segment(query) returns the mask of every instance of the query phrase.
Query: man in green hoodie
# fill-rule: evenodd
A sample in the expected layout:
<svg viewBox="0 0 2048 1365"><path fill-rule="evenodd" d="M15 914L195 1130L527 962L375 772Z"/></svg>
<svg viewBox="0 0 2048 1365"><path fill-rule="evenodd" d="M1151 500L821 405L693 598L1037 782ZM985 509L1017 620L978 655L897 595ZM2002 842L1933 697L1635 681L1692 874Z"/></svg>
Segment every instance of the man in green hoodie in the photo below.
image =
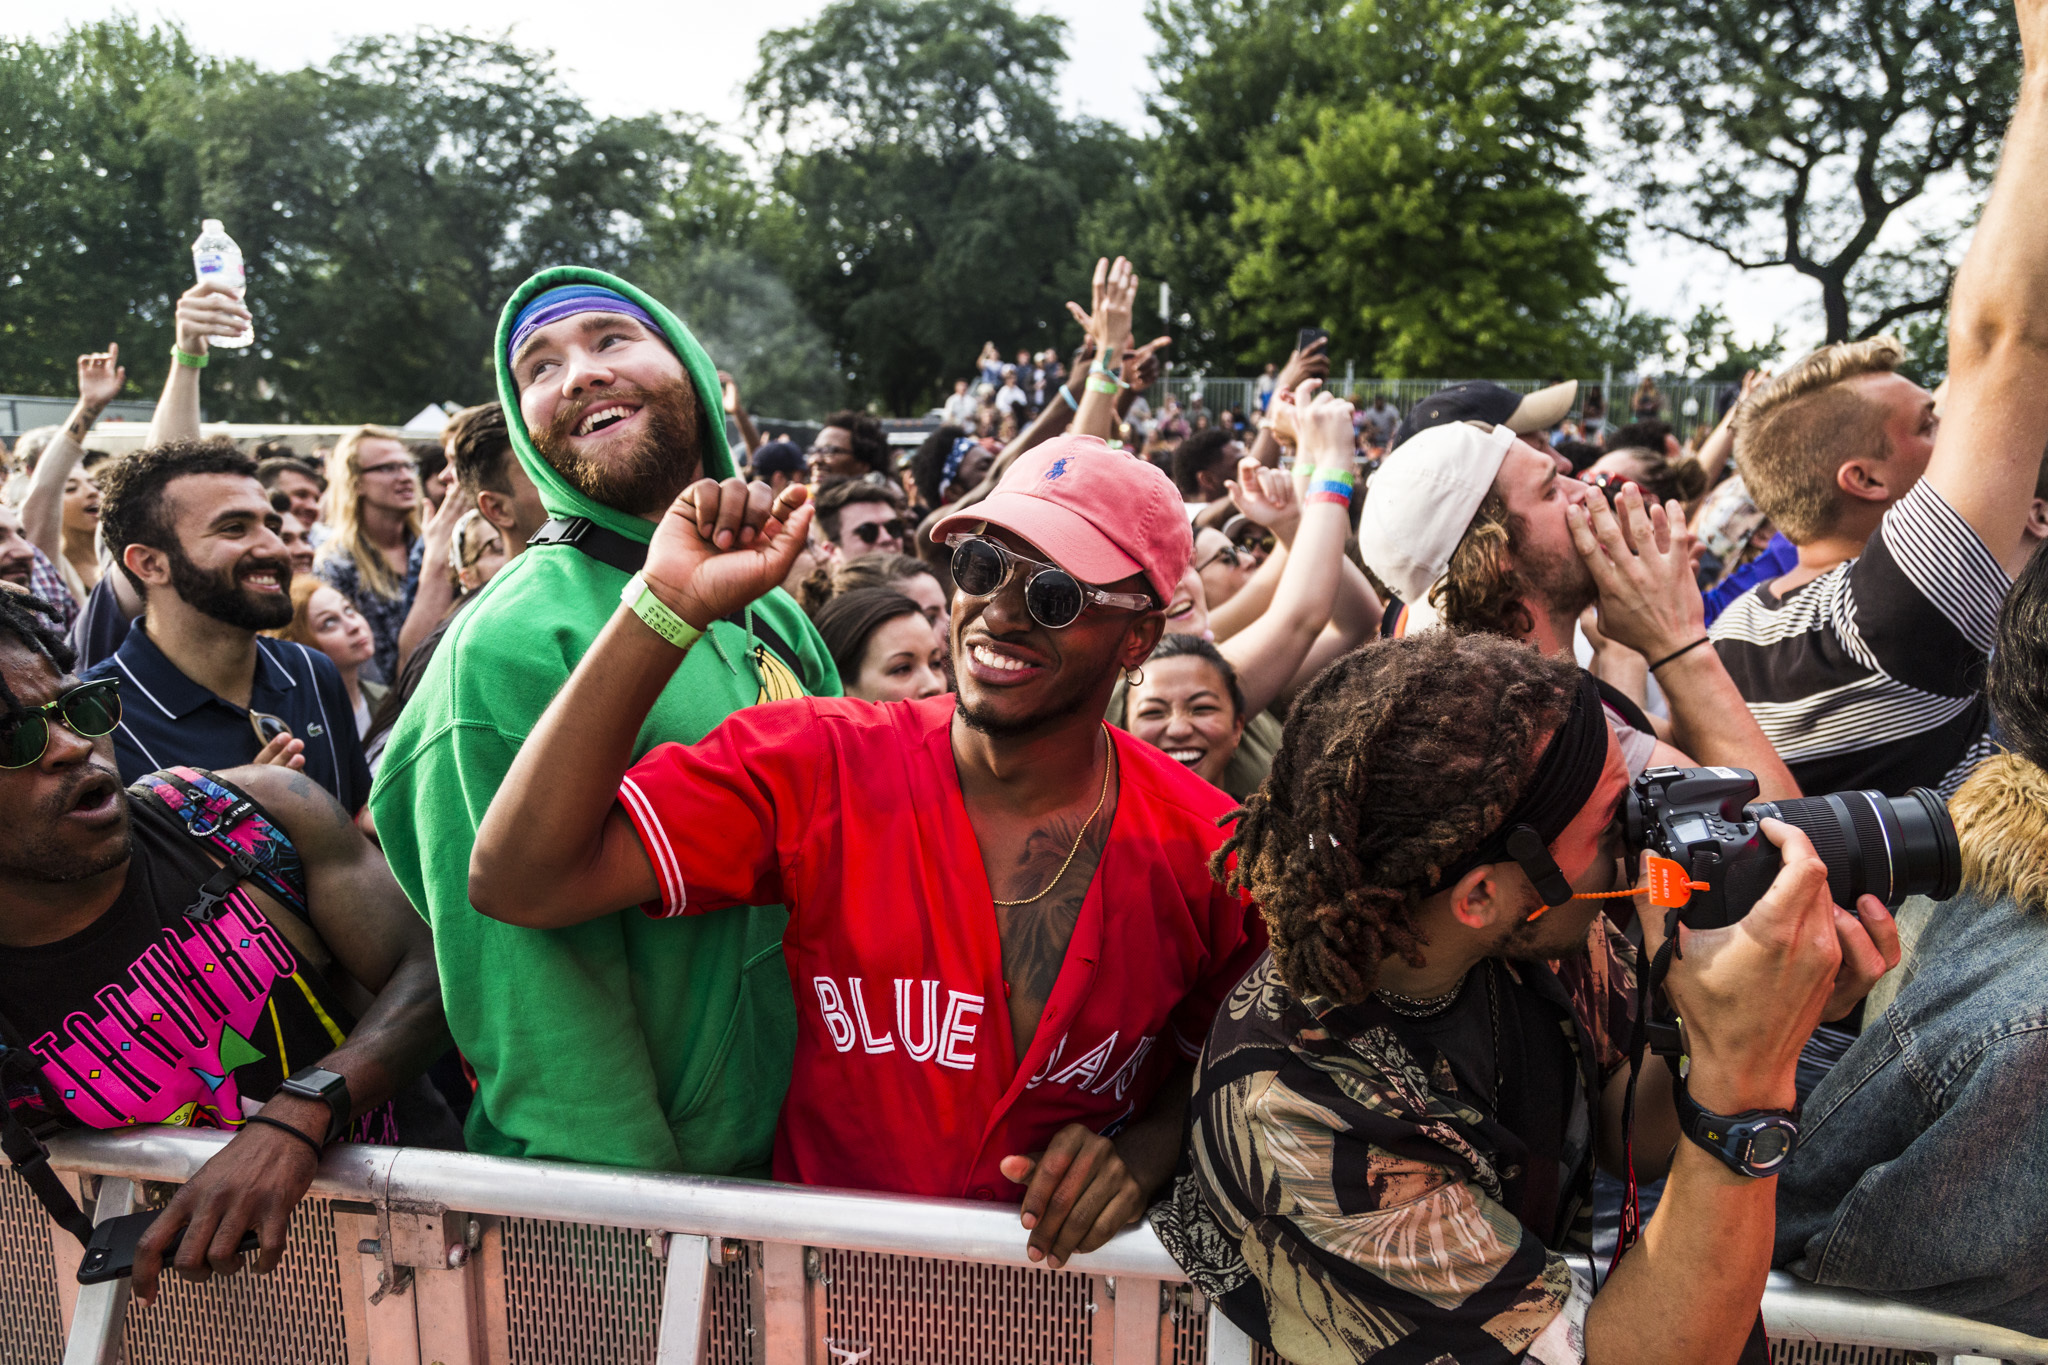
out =
<svg viewBox="0 0 2048 1365"><path fill-rule="evenodd" d="M502 313L496 343L498 389L516 453L553 519L453 622L390 738L370 803L384 851L402 887L431 923L450 1029L479 1080L466 1138L476 1152L722 1175L767 1175L775 1122L790 1072L796 1021L780 942L787 916L782 907L739 907L716 915L665 920L630 911L560 931L522 930L475 913L466 894L474 834L517 749L612 613L664 509L695 478L733 478L715 366L670 311L628 283L593 269L544 270L517 289ZM764 698L842 694L823 640L779 588L714 627L707 642L673 678L638 734L636 755L667 739L695 743L732 712Z"/></svg>

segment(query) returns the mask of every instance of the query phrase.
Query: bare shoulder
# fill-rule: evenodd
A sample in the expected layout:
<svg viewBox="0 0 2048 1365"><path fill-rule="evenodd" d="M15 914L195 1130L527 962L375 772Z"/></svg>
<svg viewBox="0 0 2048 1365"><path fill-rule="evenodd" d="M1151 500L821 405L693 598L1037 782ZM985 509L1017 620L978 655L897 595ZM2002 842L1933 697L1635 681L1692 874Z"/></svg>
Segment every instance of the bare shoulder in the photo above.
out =
<svg viewBox="0 0 2048 1365"><path fill-rule="evenodd" d="M351 852L364 838L332 794L300 771L269 764L244 766L220 771L218 775L242 790L269 813L303 854L314 857Z"/></svg>

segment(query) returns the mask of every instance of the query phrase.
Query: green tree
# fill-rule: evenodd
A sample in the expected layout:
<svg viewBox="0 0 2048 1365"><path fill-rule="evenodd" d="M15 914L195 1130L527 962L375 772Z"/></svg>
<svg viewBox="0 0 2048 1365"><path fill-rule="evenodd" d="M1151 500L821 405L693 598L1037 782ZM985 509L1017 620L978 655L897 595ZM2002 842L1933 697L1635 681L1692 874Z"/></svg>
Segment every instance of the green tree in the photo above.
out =
<svg viewBox="0 0 2048 1365"><path fill-rule="evenodd" d="M1619 214L1595 212L1571 185L1587 167L1580 120L1591 90L1558 36L1566 0L1497 5L1463 0L1360 0L1331 21L1321 41L1353 74L1354 90L1281 104L1269 145L1253 140L1251 164L1238 177L1234 225L1244 245L1228 289L1254 332L1248 360L1286 350L1298 325L1316 321L1330 329L1332 354L1354 359L1370 373L1393 375L1544 373L1594 363L1599 349L1592 304L1613 289L1602 258L1620 246Z"/></svg>
<svg viewBox="0 0 2048 1365"><path fill-rule="evenodd" d="M222 75L222 68L199 57L175 28L142 28L129 19L76 27L49 44L0 42L0 231L0 279L5 285L5 308L0 310L0 390L65 395L74 389L74 356L119 340L135 396L153 391L168 364L171 304L190 269L186 249L199 224L165 216L166 185L176 165L179 118L167 107Z"/></svg>
<svg viewBox="0 0 2048 1365"><path fill-rule="evenodd" d="M926 406L950 378L964 374L984 341L1035 348L1056 344L1063 334L1063 302L1086 285L1072 274L1086 205L1118 188L1130 175L1131 144L1112 128L1063 120L1053 99L1053 78L1064 57L1060 20L1021 16L1004 0L834 0L813 21L763 38L760 68L746 89L752 111L780 141L773 186L790 208L777 263L801 302L829 335L850 397L903 413Z"/></svg>
<svg viewBox="0 0 2048 1365"><path fill-rule="evenodd" d="M1818 285L1828 342L1872 335L1915 316L1945 309L1957 236L1967 224L1941 190L1981 191L1995 166L1998 138L2015 96L2021 53L2011 7L1928 0L1605 0L1604 44L1618 63L1617 122L1628 149L1615 168L1637 188L1652 226L1715 251L1745 270L1788 266Z"/></svg>
<svg viewBox="0 0 2048 1365"><path fill-rule="evenodd" d="M549 71L549 54L464 34L423 30L410 36L364 39L329 65L276 76L251 70L190 108L196 164L189 213L222 218L249 256L259 347L209 382L209 392L228 409L326 421L402 416L430 398L477 402L493 393L490 347L499 310L515 284L545 264L627 267L641 218L670 196L690 139L659 119L597 120Z"/></svg>
<svg viewBox="0 0 2048 1365"><path fill-rule="evenodd" d="M1159 40L1153 66L1161 88L1147 108L1160 130L1142 146L1139 174L1125 191L1097 202L1085 227L1086 240L1099 252L1124 252L1147 275L1172 287L1175 315L1187 320L1175 328L1174 363L1232 369L1270 338L1242 316L1228 286L1243 249L1231 221L1241 180L1260 153L1270 148L1282 110L1313 110L1351 84L1340 55L1326 39L1343 0L1148 0L1147 17ZM1292 347L1288 345L1256 359L1280 359Z"/></svg>

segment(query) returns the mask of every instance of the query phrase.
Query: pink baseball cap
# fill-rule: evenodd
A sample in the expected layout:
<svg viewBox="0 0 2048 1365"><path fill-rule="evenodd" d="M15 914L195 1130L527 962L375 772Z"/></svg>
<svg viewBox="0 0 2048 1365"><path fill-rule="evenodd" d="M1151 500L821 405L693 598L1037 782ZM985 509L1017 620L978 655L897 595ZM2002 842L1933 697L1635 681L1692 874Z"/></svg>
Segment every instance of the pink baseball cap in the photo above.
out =
<svg viewBox="0 0 2048 1365"><path fill-rule="evenodd" d="M933 528L932 537L941 544L949 534L975 530L982 522L1011 532L1030 542L1057 564L1088 584L1103 585L1142 572L1161 605L1168 603L1192 558L1193 546L1186 509L1172 481L1152 463L1111 449L1100 437L1071 435L1055 438L1018 458L989 497L948 517Z"/></svg>

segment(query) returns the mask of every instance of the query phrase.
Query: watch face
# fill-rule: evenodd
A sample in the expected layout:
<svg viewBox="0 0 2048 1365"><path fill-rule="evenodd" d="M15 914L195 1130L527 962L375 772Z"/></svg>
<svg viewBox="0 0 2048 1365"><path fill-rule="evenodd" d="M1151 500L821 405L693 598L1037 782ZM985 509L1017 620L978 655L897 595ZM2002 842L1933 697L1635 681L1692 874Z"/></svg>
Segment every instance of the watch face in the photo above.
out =
<svg viewBox="0 0 2048 1365"><path fill-rule="evenodd" d="M1794 1134L1779 1126L1772 1125L1759 1128L1750 1135L1748 1146L1747 1165L1760 1170L1771 1168L1783 1161L1790 1154L1794 1141Z"/></svg>

